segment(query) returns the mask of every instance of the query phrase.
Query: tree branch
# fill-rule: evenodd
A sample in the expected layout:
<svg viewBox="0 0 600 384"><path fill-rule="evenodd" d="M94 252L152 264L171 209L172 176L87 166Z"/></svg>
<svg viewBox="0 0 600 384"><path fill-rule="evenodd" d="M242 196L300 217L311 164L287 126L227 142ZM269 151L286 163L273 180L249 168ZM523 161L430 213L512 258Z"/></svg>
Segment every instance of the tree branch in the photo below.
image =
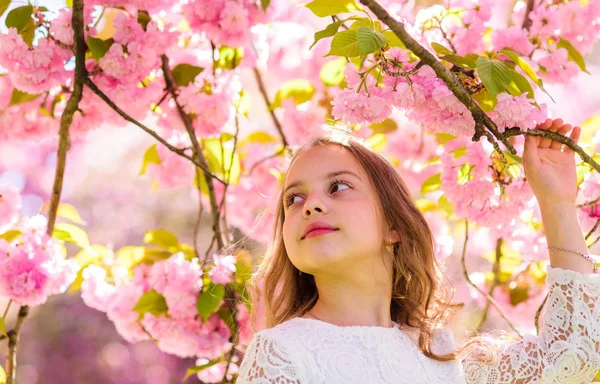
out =
<svg viewBox="0 0 600 384"><path fill-rule="evenodd" d="M523 337L518 330L506 315L505 315L500 306L495 300L494 298L487 294L474 283L471 281L466 265L466 251L468 240L468 222L469 221L465 220L465 238L462 252L461 261L464 275L468 283L472 286L486 298L498 311L501 316L509 325L513 331L517 333L521 338Z"/></svg>
<svg viewBox="0 0 600 384"><path fill-rule="evenodd" d="M87 77L87 72L85 64L85 55L87 48L84 37L83 0L77 0L73 1L72 22L74 37L76 64L74 75L73 91L61 116L56 169L50 204L47 231L48 235L52 236L57 215L63 183L66 164L67 153L70 147L69 131L75 112L79 110L79 104L82 98L84 84ZM7 377L6 384L13 384L16 380L16 368L17 364L16 353L20 330L29 312L29 306L21 306L19 311L15 326L8 334L8 352L6 360L6 369Z"/></svg>
<svg viewBox="0 0 600 384"><path fill-rule="evenodd" d="M130 116L116 105L107 95L102 92L90 78L86 79L85 85L104 101L108 105L123 118L137 126L149 134L166 147L173 152L187 159L200 168L206 173L210 175L209 177L225 184L225 182L215 175L209 172L208 169L204 169L204 165L198 162L193 158L186 154L184 149L177 148L173 146L155 132Z"/></svg>
<svg viewBox="0 0 600 384"><path fill-rule="evenodd" d="M260 71L256 68L253 69L254 73L259 89L267 108L276 127L282 139L282 141L285 147L288 147L288 142L283 131L282 126L277 117L273 109L272 110L272 105L266 90Z"/></svg>
<svg viewBox="0 0 600 384"><path fill-rule="evenodd" d="M495 255L495 261L493 267L493 271L494 279L488 292L488 297L493 297L493 294L500 282L499 276L500 272L500 263L502 256L501 249L503 241L503 238L498 238L496 246ZM484 324L487 319L487 317L491 303L487 300L484 312L477 328L480 329Z"/></svg>
<svg viewBox="0 0 600 384"><path fill-rule="evenodd" d="M478 141L484 134L484 128L486 128L493 134L495 138L501 141L512 154L516 154L516 150L508 140L502 136L495 124L487 115L473 100L470 94L464 87L441 62L430 52L421 45L406 32L403 24L393 19L386 10L374 0L360 0L360 2L370 9L382 22L386 24L403 43L410 50L425 64L430 66L436 74L448 87L453 93L470 111L475 121L475 133L473 137L473 141Z"/></svg>
<svg viewBox="0 0 600 384"><path fill-rule="evenodd" d="M527 3L525 13L522 24L522 29L526 29L528 32L531 26L532 22L533 21L529 18L529 14L533 11L534 5L535 0L527 0Z"/></svg>

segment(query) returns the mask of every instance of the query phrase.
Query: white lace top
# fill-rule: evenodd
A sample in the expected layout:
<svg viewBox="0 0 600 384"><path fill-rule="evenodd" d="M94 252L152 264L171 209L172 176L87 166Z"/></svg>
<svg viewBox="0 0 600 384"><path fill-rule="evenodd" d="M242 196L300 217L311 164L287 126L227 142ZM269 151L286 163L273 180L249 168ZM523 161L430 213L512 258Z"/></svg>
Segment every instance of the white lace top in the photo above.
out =
<svg viewBox="0 0 600 384"><path fill-rule="evenodd" d="M417 347L418 334L415 329L395 326L389 328L374 326L338 326L310 318L293 318L272 328L257 332L248 346L236 384L271 384L332 384L336 383L359 384L483 383L487 384L508 383L590 383L600 368L600 304L600 274L585 274L548 266L547 282L549 294L538 336L530 335L519 341L487 338L486 342L494 353L480 346L472 350L461 360L438 362L423 355ZM449 353L456 347L452 331L444 328L435 331L432 349L434 353Z"/></svg>

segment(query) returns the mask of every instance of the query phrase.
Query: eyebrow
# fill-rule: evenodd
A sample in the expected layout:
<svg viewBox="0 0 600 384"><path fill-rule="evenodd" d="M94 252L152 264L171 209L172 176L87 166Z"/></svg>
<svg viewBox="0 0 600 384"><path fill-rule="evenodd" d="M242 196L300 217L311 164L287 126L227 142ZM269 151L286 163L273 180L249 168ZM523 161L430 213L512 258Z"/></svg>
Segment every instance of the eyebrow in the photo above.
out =
<svg viewBox="0 0 600 384"><path fill-rule="evenodd" d="M351 171L347 170L339 170L341 171L336 171L328 173L326 176L326 178L330 179L342 174L348 174L352 175L358 179L362 181L362 179L355 173ZM288 191L291 188L302 185L305 183L302 181L297 181L293 183L292 183L285 188L284 193Z"/></svg>

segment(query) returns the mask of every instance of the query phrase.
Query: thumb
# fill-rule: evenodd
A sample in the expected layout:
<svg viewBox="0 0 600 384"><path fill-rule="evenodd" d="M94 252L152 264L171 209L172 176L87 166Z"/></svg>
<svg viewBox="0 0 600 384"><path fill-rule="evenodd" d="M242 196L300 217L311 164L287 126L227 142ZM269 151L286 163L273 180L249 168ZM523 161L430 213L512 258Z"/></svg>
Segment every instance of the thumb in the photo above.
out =
<svg viewBox="0 0 600 384"><path fill-rule="evenodd" d="M525 141L523 155L523 165L525 166L526 164L530 165L537 166L540 162L538 155L538 140L533 136L528 135L525 137Z"/></svg>

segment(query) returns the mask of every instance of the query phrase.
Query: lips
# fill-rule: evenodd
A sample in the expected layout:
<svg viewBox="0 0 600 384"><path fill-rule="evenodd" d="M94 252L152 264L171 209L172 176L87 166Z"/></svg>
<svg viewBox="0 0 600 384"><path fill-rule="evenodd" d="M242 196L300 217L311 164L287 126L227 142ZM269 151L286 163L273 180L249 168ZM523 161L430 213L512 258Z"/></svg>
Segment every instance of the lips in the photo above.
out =
<svg viewBox="0 0 600 384"><path fill-rule="evenodd" d="M334 231L338 230L338 228L332 226L325 222L320 221L309 224L306 228L304 235L301 239L305 239L311 232L319 230L323 230ZM326 233L328 233L325 231L320 231Z"/></svg>

